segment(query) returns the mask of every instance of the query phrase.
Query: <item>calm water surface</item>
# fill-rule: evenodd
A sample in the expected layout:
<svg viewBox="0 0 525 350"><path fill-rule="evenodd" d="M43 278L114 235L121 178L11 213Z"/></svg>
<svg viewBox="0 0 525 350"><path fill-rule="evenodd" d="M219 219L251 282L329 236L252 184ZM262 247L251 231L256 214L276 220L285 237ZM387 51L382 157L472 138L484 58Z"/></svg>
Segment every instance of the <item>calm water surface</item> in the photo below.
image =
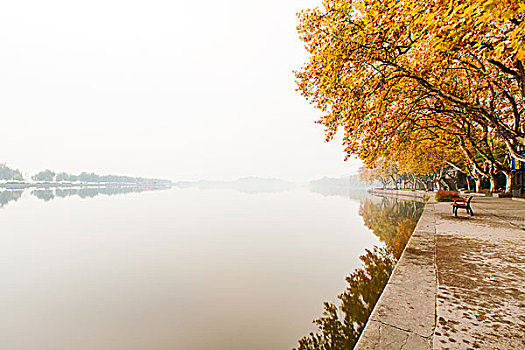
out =
<svg viewBox="0 0 525 350"><path fill-rule="evenodd" d="M0 191L0 274L2 278L0 292L0 349L175 349L216 350L253 349L289 349L297 347L297 340L317 328L311 322L323 313L322 301L333 300L346 288L345 277L363 263L358 259L369 247L385 245L366 225L361 214L364 206L375 201L363 194L350 196L326 196L303 189L274 193L244 193L232 190L176 188L170 190L99 196L60 192Z"/></svg>

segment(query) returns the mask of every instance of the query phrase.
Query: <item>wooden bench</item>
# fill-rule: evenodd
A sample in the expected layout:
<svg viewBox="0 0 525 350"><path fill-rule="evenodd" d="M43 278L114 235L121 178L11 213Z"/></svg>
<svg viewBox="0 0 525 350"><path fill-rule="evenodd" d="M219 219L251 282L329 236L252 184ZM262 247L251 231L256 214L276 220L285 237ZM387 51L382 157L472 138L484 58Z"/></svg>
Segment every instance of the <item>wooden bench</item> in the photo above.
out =
<svg viewBox="0 0 525 350"><path fill-rule="evenodd" d="M466 210L468 214L469 212L472 217L474 215L472 209L470 205L473 196L467 196L466 199L456 199L452 205L452 210L455 216L457 216L457 212L459 208L466 209Z"/></svg>

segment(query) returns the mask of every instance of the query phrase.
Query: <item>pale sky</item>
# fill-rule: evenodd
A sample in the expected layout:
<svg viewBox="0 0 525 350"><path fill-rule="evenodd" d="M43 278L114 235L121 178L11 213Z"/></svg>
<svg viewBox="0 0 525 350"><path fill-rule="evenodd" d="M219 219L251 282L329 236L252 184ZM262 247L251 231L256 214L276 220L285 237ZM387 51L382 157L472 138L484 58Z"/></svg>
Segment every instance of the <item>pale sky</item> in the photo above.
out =
<svg viewBox="0 0 525 350"><path fill-rule="evenodd" d="M76 173L84 170L115 174L164 178L173 180L230 179L246 176L276 177L301 181L327 176L338 176L356 172L359 162L355 160L345 162L340 141L324 142L323 127L313 123L321 115L296 91L292 70L299 69L308 57L298 37L296 11L321 5L321 0L278 0L250 1L242 0L202 1L154 0L143 1L103 0L81 1L62 0L1 1L0 8L0 122L2 132L0 139L0 161L22 170L27 175L46 168Z"/></svg>

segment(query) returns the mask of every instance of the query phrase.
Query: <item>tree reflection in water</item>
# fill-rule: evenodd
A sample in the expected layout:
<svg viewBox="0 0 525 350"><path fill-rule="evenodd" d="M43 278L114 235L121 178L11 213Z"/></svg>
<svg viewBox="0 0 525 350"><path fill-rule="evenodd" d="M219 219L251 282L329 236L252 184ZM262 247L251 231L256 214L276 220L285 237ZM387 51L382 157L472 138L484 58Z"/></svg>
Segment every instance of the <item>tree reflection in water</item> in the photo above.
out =
<svg viewBox="0 0 525 350"><path fill-rule="evenodd" d="M396 259L399 259L415 227L424 207L424 203L412 201L399 200L392 198L383 197L379 203L369 198L361 200L359 214L363 217L365 225L383 242Z"/></svg>
<svg viewBox="0 0 525 350"><path fill-rule="evenodd" d="M98 187L62 188L54 188L35 189L31 191L32 195L45 202L50 201L57 197L64 198L70 196L78 196L83 199L95 197L99 195L113 195L133 193L138 193L146 191L154 191L168 189L171 187L165 186L120 186L112 185L114 186ZM12 201L18 201L21 197L24 190L8 190L0 190L0 208L2 208Z"/></svg>
<svg viewBox="0 0 525 350"><path fill-rule="evenodd" d="M10 202L13 201L17 201L21 196L23 191L21 190L2 190L4 191L0 191L0 208L2 208Z"/></svg>
<svg viewBox="0 0 525 350"><path fill-rule="evenodd" d="M33 191L30 193L39 199L40 199L46 202L51 200L55 198L54 193L52 189L38 189Z"/></svg>
<svg viewBox="0 0 525 350"><path fill-rule="evenodd" d="M170 187L138 186L111 186L107 187L91 187L69 188L43 189L35 189L30 193L39 199L46 201L49 201L57 197L62 198L73 196L78 196L83 199L89 198L93 198L99 195L108 195L108 196L121 194L138 193L148 191L153 191L166 189Z"/></svg>
<svg viewBox="0 0 525 350"><path fill-rule="evenodd" d="M424 204L411 201L403 201L390 198L383 198L379 201L368 198L361 200L359 214L363 217L365 225L386 245L368 250L359 259L364 263L346 278L348 286L344 292L337 297L341 301L339 306L333 303L325 302L323 316L313 322L318 326L318 331L300 339L298 350L342 350L352 349L357 341L393 269L412 233L423 210Z"/></svg>

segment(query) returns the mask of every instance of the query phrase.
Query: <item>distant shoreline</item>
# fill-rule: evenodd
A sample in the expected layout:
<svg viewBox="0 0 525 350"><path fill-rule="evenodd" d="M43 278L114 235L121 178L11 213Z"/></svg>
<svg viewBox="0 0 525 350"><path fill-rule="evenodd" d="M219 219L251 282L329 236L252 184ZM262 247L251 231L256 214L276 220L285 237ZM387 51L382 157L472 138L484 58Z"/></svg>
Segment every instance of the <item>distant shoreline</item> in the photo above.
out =
<svg viewBox="0 0 525 350"><path fill-rule="evenodd" d="M12 182L0 183L0 188L7 189L17 189L40 188L72 188L79 187L83 188L90 187L94 188L107 187L112 187L157 188L171 188L174 184L170 181L163 181L161 182L128 183L122 182L34 182L36 183L28 182Z"/></svg>

